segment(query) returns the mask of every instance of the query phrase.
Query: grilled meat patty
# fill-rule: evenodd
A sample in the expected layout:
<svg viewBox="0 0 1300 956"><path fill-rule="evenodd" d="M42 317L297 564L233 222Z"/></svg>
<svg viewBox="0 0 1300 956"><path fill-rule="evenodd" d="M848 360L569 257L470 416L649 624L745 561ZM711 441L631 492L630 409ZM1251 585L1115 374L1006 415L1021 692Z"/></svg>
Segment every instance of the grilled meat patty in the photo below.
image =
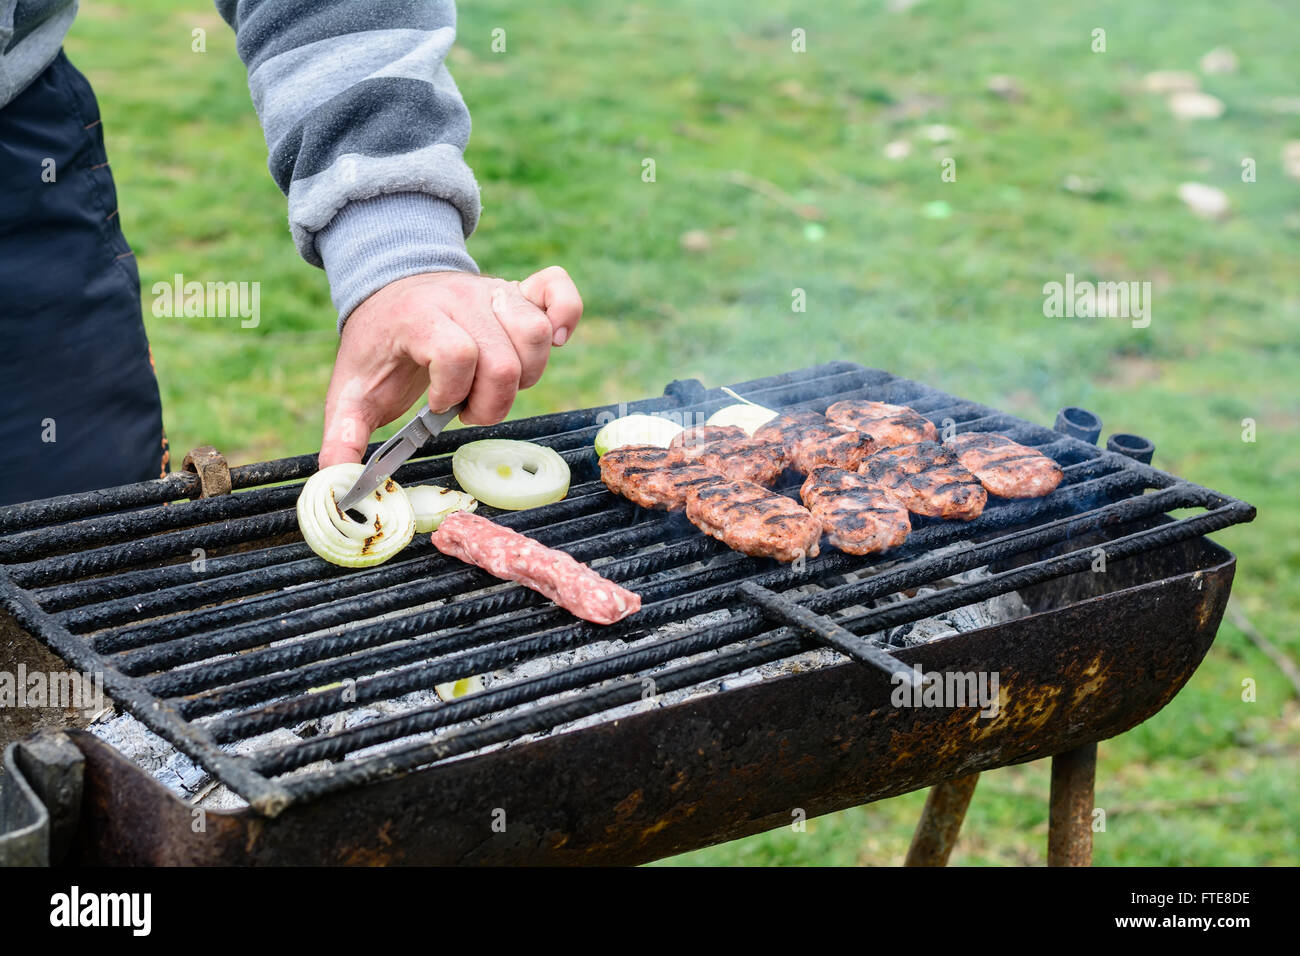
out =
<svg viewBox="0 0 1300 956"><path fill-rule="evenodd" d="M695 458L695 462L727 478L772 486L785 468L785 457L782 445L776 442L763 441L747 438L736 440L730 439L712 442Z"/></svg>
<svg viewBox="0 0 1300 956"><path fill-rule="evenodd" d="M644 507L677 510L685 506L687 493L692 487L722 480L718 473L696 462L676 461L669 449L647 445L631 445L609 451L600 458L601 479L610 491L623 496Z"/></svg>
<svg viewBox="0 0 1300 956"><path fill-rule="evenodd" d="M784 469L786 462L784 449L780 442L748 437L743 430L735 426L700 426L680 432L669 445L669 461L692 461L728 478L768 485L773 484Z"/></svg>
<svg viewBox="0 0 1300 956"><path fill-rule="evenodd" d="M724 439L741 440L748 438L746 432L738 426L719 426L701 425L685 429L674 437L670 443L669 448L675 450L680 460L689 460L701 454L710 443Z"/></svg>
<svg viewBox="0 0 1300 956"><path fill-rule="evenodd" d="M913 513L933 517L968 520L978 517L987 502L987 493L976 478L959 462L955 453L934 442L929 441L888 448L871 456L858 468L860 473L892 494Z"/></svg>
<svg viewBox="0 0 1300 956"><path fill-rule="evenodd" d="M780 442L791 465L805 474L821 465L830 464L853 469L875 448L871 435L844 429L829 421L822 415L813 411L802 410L784 413L756 430L754 439Z"/></svg>
<svg viewBox="0 0 1300 956"><path fill-rule="evenodd" d="M1063 478L1063 472L1056 462L1039 452L1001 435L989 433L965 433L949 439L944 445L955 453L962 465L975 475L989 493L1006 498L1029 498L1047 495L1057 487Z"/></svg>
<svg viewBox="0 0 1300 956"><path fill-rule="evenodd" d="M793 457L794 448L799 442L814 438L827 439L843 434L844 430L831 423L822 414L812 411L801 410L783 413L757 429L754 434L755 439L781 442L788 456Z"/></svg>
<svg viewBox="0 0 1300 956"><path fill-rule="evenodd" d="M864 554L886 550L903 543L911 529L907 508L891 494L867 478L854 472L824 465L813 470L802 485L801 498L813 515L819 519L830 544L850 554Z"/></svg>
<svg viewBox="0 0 1300 956"><path fill-rule="evenodd" d="M872 435L858 431L846 431L827 437L818 434L794 440L791 463L795 468L806 475L823 466L831 466L852 471L857 469L863 460L877 449Z"/></svg>
<svg viewBox="0 0 1300 956"><path fill-rule="evenodd" d="M801 557L816 557L823 526L809 511L794 501L752 482L729 480L721 480L711 484L694 487L689 491L686 506L686 517L703 531L737 550L749 555L770 557L789 563Z"/></svg>
<svg viewBox="0 0 1300 956"><path fill-rule="evenodd" d="M878 402L859 400L846 400L832 404L827 410L826 417L829 422L842 428L866 432L872 436L878 449L935 440L938 435L934 424L909 407Z"/></svg>

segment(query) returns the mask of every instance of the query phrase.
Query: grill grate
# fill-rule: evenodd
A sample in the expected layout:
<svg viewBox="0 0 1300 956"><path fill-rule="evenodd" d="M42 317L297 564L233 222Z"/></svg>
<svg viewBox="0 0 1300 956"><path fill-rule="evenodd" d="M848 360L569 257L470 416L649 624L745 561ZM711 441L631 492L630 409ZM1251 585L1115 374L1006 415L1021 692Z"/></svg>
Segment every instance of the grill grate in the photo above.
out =
<svg viewBox="0 0 1300 956"><path fill-rule="evenodd" d="M103 672L108 695L265 814L337 790L561 726L641 699L649 677L657 694L684 688L826 645L868 665L909 674L871 634L1090 567L1092 547L1068 547L1084 535L1104 532L1106 560L1119 560L1252 519L1251 506L1083 442L890 374L845 362L733 385L742 395L772 407L816 409L849 397L909 404L938 424L1002 433L1054 457L1066 472L1062 485L1046 498L1011 502L994 499L973 523L916 520L906 544L884 556L855 557L830 549L801 569L734 553L678 516L645 511L603 490L590 444L598 425L614 413L669 411L698 420L732 400L693 381L673 383L660 398L446 432L395 477L404 484L451 483L449 453L465 441L492 436L530 439L553 447L567 459L576 479L565 501L521 513L482 513L570 553L644 596L642 612L607 628L580 622L528 589L507 584L440 554L422 535L398 558L374 570L339 569L316 558L296 536L295 502L301 481L315 470L314 455L232 468L233 495L198 500L198 477L181 473L158 481L0 508L0 597L18 622L78 669ZM568 649L616 639L636 643L622 651L444 703L237 755L224 748L274 730ZM865 610L861 606L968 571L1048 549L1062 551L977 581ZM654 638L655 628L723 608L730 613L725 623L694 626L675 636ZM378 744L394 745L380 754L357 754ZM1190 517L1161 518L1180 509L1196 509ZM194 548L215 553L198 566ZM444 728L433 740L409 738ZM329 760L325 770L299 770Z"/></svg>

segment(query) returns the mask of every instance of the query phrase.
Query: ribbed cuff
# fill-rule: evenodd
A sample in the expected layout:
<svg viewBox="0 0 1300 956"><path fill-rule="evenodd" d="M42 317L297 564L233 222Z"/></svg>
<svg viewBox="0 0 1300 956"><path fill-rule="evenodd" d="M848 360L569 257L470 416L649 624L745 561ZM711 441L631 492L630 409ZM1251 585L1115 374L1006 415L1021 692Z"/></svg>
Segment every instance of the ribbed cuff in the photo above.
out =
<svg viewBox="0 0 1300 956"><path fill-rule="evenodd" d="M422 193L403 192L348 202L314 238L329 280L332 300L339 314L338 327L340 334L349 315L367 297L395 280L422 273L442 271L478 272L478 267L466 251L461 214L450 202Z"/></svg>

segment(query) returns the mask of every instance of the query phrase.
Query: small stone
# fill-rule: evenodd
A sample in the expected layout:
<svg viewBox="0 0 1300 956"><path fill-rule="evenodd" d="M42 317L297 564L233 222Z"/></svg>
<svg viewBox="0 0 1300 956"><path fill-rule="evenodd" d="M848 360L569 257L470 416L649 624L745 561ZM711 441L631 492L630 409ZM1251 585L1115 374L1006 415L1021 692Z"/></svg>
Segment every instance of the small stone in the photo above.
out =
<svg viewBox="0 0 1300 956"><path fill-rule="evenodd" d="M682 248L688 252L699 253L707 252L711 247L712 243L708 233L703 230L691 230L682 234L680 241Z"/></svg>
<svg viewBox="0 0 1300 956"><path fill-rule="evenodd" d="M1162 70L1149 73L1143 78L1143 88L1148 92L1162 95L1180 92L1190 92L1199 90L1199 80L1195 74L1189 71Z"/></svg>
<svg viewBox="0 0 1300 956"><path fill-rule="evenodd" d="M912 151L912 147L909 142L902 140L897 140L889 143L884 147L883 152L884 156L890 160L899 161L908 157Z"/></svg>
<svg viewBox="0 0 1300 956"><path fill-rule="evenodd" d="M1237 56L1232 50L1226 47L1216 47L1202 56L1199 62L1201 72L1212 75L1236 73L1239 64Z"/></svg>
<svg viewBox="0 0 1300 956"><path fill-rule="evenodd" d="M955 137L955 131L952 127L941 124L932 124L922 128L921 132L924 137L930 141L936 143L944 143L952 141Z"/></svg>
<svg viewBox="0 0 1300 956"><path fill-rule="evenodd" d="M1188 182L1178 186L1178 196L1198 217L1213 221L1219 221L1228 217L1230 206L1227 195L1220 189L1205 184Z"/></svg>
<svg viewBox="0 0 1300 956"><path fill-rule="evenodd" d="M1063 181L1062 186L1067 191L1079 195L1090 197L1097 196L1102 192L1104 185L1100 179L1093 177L1084 177L1073 173L1067 175Z"/></svg>
<svg viewBox="0 0 1300 956"><path fill-rule="evenodd" d="M1222 101L1212 95L1199 92L1181 92L1171 95L1168 102L1170 108L1174 115L1181 119L1212 119L1220 117L1225 112L1225 106Z"/></svg>
<svg viewBox="0 0 1300 956"><path fill-rule="evenodd" d="M1291 178L1300 180L1300 141L1293 140L1285 143L1282 152L1282 162L1285 173Z"/></svg>
<svg viewBox="0 0 1300 956"><path fill-rule="evenodd" d="M1024 99L1023 89L1015 77L1000 74L989 77L985 87L988 92L1002 99L1013 102L1018 102Z"/></svg>

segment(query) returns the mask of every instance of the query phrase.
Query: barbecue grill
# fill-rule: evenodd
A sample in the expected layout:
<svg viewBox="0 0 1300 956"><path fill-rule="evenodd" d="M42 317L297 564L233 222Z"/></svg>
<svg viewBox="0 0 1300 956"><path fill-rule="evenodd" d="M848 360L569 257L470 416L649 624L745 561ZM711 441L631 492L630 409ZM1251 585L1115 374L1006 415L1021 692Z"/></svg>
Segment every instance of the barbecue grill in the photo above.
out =
<svg viewBox="0 0 1300 956"><path fill-rule="evenodd" d="M690 425L733 400L693 380L673 382L659 398L443 432L394 476L401 484L452 483L448 452L483 437L522 438L554 447L573 468L568 498L530 511L482 514L569 552L644 596L642 612L607 628L581 622L534 593L437 553L424 535L383 567L351 571L318 560L297 535L293 505L314 455L230 468L210 449L188 457L185 470L160 480L0 508L0 594L10 627L34 636L78 671L103 672L107 695L248 803L203 817L107 744L82 730L35 737L8 752L9 854L37 858L45 844L77 863L637 863L777 827L807 817L933 786L908 862L944 863L980 771L1053 755L1050 863L1088 862L1095 745L1159 712L1189 678L1212 642L1228 596L1236 559L1204 535L1254 517L1251 505L1169 475L1127 454L1095 447L1101 423L1083 409L1065 409L1051 430L880 370L838 362L731 386L769 408L822 410L837 400L861 398L908 405L947 429L997 431L1053 457L1065 470L1061 487L1045 498L991 503L972 523L917 519L905 545L884 555L851 556L832 549L793 567L732 552L676 515L643 510L603 489L590 441L614 413L675 413ZM610 652L461 698L305 736L285 733L324 717L598 641L612 641ZM1002 694L996 718L969 707L894 707L890 695L918 666L925 672L997 672ZM1015 590L1031 608L1027 616L928 643L898 646L896 627ZM820 648L835 648L838 662L658 706L658 697ZM1150 460L1148 442L1125 435L1112 446ZM988 574L932 590L933 583L982 567Z"/></svg>

